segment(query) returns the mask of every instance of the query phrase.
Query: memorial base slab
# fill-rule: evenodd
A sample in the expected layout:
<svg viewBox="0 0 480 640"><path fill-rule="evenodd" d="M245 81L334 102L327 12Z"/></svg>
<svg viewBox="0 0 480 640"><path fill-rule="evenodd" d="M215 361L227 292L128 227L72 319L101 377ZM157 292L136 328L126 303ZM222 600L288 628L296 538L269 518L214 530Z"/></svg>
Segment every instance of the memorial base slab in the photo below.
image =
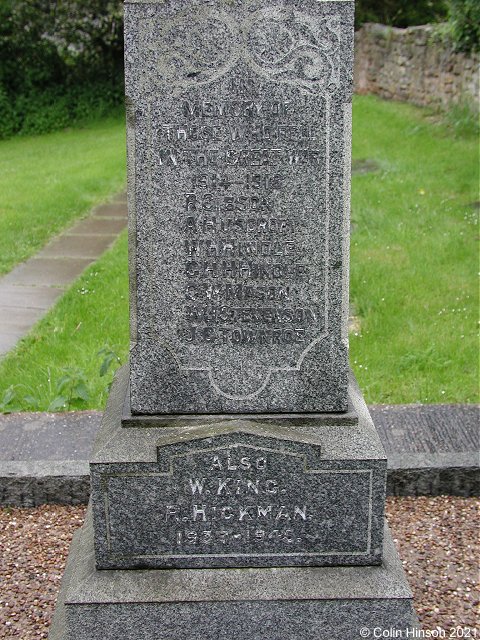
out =
<svg viewBox="0 0 480 640"><path fill-rule="evenodd" d="M260 414L253 419L209 418L206 423L171 427L123 427L122 410L128 386L127 369L117 374L91 461L91 491L95 536L96 565L98 569L133 569L358 565L381 564L382 554L386 472L386 456L361 394L352 377L349 388L352 425L339 424L332 415L304 417L302 427L285 420L263 422Z"/></svg>
<svg viewBox="0 0 480 640"><path fill-rule="evenodd" d="M370 567L325 567L141 570L95 570L92 519L89 511L85 525L74 537L49 640L204 640L234 637L238 640L257 638L264 640L350 640L359 637L361 628L406 629L416 625L411 595L401 563L387 527L382 565Z"/></svg>

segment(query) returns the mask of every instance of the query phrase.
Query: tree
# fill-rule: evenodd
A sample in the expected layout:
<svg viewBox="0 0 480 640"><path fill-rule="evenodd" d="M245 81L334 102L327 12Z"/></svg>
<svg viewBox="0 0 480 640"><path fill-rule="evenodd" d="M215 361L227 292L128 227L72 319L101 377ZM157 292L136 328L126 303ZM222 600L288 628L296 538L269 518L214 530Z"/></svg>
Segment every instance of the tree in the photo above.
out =
<svg viewBox="0 0 480 640"><path fill-rule="evenodd" d="M468 52L480 50L480 4L479 0L448 0L449 34L457 50Z"/></svg>
<svg viewBox="0 0 480 640"><path fill-rule="evenodd" d="M405 27L436 22L446 19L447 11L445 0L356 0L356 26L357 28L366 22L376 22L387 25L399 27Z"/></svg>

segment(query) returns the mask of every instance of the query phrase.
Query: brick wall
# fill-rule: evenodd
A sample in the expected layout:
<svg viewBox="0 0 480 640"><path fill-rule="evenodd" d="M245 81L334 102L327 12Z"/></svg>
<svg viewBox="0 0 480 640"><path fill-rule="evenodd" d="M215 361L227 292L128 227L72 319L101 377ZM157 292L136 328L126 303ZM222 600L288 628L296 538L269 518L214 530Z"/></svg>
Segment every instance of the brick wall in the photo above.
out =
<svg viewBox="0 0 480 640"><path fill-rule="evenodd" d="M387 98L409 102L419 105L434 105L446 108L453 103L469 101L479 109L479 70L480 56L476 54L469 55L455 52L448 45L434 41L432 34L434 28L430 25L400 29L377 24L365 24L355 35L355 85L357 93L372 93Z"/></svg>

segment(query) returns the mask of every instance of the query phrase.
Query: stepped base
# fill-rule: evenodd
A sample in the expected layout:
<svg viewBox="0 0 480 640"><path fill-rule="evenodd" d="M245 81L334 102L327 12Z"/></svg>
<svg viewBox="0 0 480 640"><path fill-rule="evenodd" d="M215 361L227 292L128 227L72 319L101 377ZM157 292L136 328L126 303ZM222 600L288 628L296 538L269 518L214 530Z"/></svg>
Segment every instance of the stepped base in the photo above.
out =
<svg viewBox="0 0 480 640"><path fill-rule="evenodd" d="M74 537L49 640L215 640L222 638L276 640L350 640L361 637L360 630L364 628L375 629L404 629L416 626L411 593L389 531L386 526L383 562L380 566L356 567L305 567L222 569L112 570L95 570L92 518L89 511L84 527Z"/></svg>
<svg viewBox="0 0 480 640"><path fill-rule="evenodd" d="M353 378L350 383L351 425L336 424L331 416L308 416L303 426L294 426L285 421L262 420L261 416L245 419L222 417L198 425L179 421L175 427L136 426L127 428L122 425L122 411L128 387L128 370L124 369L116 375L90 465L97 569L144 569L378 565L382 562L386 468L386 456L360 391Z"/></svg>

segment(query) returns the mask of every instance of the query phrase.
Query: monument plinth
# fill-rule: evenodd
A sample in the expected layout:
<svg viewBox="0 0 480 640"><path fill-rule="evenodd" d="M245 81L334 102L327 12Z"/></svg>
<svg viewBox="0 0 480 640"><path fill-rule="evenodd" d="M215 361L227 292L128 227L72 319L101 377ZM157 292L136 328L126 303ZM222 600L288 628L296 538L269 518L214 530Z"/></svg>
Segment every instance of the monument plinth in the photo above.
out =
<svg viewBox="0 0 480 640"><path fill-rule="evenodd" d="M359 420L357 425L346 427L316 418L307 427L288 427L246 419L216 420L201 426L149 428L123 428L121 422L121 399L125 393L128 371L122 370L117 378L102 428L104 442L98 441L91 464L92 502L94 517L97 567L103 569L289 566L370 565L381 563L383 538L386 462L381 444L358 389L352 381L349 391Z"/></svg>
<svg viewBox="0 0 480 640"><path fill-rule="evenodd" d="M50 638L56 640L244 638L353 639L363 627L404 628L414 624L411 594L384 520L386 457L365 403L348 366L349 209L353 30L353 1L180 0L132 0L124 4L127 114L131 343L130 362L117 373L91 462L91 502L86 523L74 541Z"/></svg>

